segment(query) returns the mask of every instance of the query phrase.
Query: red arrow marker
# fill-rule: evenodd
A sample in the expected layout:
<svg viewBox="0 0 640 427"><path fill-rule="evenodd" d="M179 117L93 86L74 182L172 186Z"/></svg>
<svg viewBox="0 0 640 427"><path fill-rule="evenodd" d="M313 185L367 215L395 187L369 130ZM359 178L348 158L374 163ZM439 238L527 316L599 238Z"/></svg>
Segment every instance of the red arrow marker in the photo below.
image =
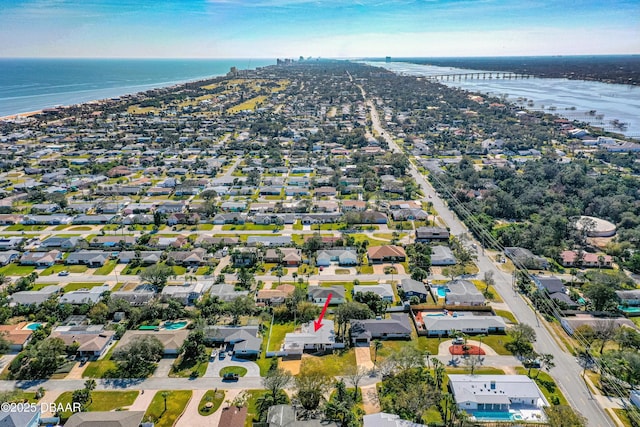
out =
<svg viewBox="0 0 640 427"><path fill-rule="evenodd" d="M322 321L323 318L329 305L332 295L330 292L327 297L327 299L321 312L319 316L318 320L314 321L314 329L316 332L323 326Z"/></svg>

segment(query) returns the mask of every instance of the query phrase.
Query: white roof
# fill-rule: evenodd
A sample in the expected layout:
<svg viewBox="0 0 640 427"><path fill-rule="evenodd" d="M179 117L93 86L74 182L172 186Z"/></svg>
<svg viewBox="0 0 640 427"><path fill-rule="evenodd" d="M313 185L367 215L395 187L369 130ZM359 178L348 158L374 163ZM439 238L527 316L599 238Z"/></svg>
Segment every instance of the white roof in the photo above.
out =
<svg viewBox="0 0 640 427"><path fill-rule="evenodd" d="M548 406L548 403L540 390L533 380L525 375L473 375L451 374L449 377L449 383L458 404L462 402L493 403L510 403L508 398L517 399L537 399L541 405Z"/></svg>

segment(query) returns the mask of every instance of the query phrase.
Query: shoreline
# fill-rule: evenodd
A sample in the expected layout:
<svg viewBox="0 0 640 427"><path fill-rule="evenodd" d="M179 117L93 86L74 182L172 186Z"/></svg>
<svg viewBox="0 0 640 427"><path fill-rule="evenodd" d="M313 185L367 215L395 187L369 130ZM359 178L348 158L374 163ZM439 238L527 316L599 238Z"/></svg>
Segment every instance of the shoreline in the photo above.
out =
<svg viewBox="0 0 640 427"><path fill-rule="evenodd" d="M5 116L0 116L0 120L4 121L11 120L17 120L21 118L26 118L39 114L43 112L43 109L39 110L38 110L27 112L23 112L9 115Z"/></svg>

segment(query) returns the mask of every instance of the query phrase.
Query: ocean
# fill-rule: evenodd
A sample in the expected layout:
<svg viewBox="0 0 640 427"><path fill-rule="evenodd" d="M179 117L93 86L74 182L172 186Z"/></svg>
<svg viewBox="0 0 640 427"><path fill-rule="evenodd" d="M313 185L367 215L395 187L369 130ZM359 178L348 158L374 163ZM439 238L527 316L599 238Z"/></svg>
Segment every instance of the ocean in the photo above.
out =
<svg viewBox="0 0 640 427"><path fill-rule="evenodd" d="M21 113L35 111L60 105L71 105L96 100L110 98L190 81L224 75L234 66L240 69L249 69L276 64L276 59L89 59L14 59L0 58L0 117Z"/></svg>

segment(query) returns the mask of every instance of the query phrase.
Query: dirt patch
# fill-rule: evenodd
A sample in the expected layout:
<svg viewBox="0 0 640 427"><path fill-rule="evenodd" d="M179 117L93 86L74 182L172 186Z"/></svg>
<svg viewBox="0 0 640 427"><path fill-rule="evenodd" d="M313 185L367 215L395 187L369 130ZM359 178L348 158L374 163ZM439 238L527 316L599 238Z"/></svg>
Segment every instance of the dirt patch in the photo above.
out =
<svg viewBox="0 0 640 427"><path fill-rule="evenodd" d="M367 369L373 369L374 365L371 359L370 347L355 347L356 363L358 367L363 367Z"/></svg>
<svg viewBox="0 0 640 427"><path fill-rule="evenodd" d="M449 353L453 355L486 355L485 350L477 346L468 344L466 345L451 345L449 348Z"/></svg>
<svg viewBox="0 0 640 427"><path fill-rule="evenodd" d="M279 367L283 368L284 370L288 370L292 375L296 375L300 372L301 362L302 364L302 359L284 359L284 358L279 362Z"/></svg>

